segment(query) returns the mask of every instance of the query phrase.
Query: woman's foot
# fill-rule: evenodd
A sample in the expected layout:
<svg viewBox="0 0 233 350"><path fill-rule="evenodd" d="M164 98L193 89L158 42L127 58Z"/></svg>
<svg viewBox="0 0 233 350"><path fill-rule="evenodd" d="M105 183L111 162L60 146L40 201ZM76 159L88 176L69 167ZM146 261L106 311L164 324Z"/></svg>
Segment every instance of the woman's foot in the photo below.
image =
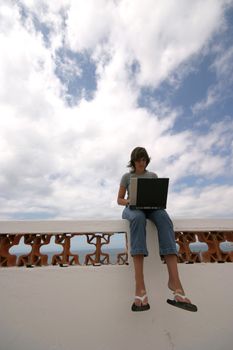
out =
<svg viewBox="0 0 233 350"><path fill-rule="evenodd" d="M190 299L186 297L183 289L184 288L172 290L171 285L168 285L168 287L172 292L174 296L173 299L167 299L168 304L185 310L195 312L198 310L197 306L191 303Z"/></svg>
<svg viewBox="0 0 233 350"><path fill-rule="evenodd" d="M188 298L187 298L182 294L178 293L178 290L174 292L173 291L174 297L173 299L167 299L167 303L171 305L182 309L187 311L196 312L198 309L196 305L192 304Z"/></svg>
<svg viewBox="0 0 233 350"><path fill-rule="evenodd" d="M146 294L146 290L137 290L137 288L135 294L135 298L134 302L136 306L140 306L148 304L148 298ZM138 297L140 298L137 298Z"/></svg>
<svg viewBox="0 0 233 350"><path fill-rule="evenodd" d="M168 284L168 288L172 291L174 295L174 299L177 301L189 303L191 304L190 298L189 300L187 297L185 297L185 293L180 282L179 284L180 284L178 288L175 288L175 285L171 285L173 284L169 282Z"/></svg>
<svg viewBox="0 0 233 350"><path fill-rule="evenodd" d="M138 294L136 290L135 300L133 304L132 305L131 310L134 311L145 311L150 309L150 304L149 306L147 295L145 290L141 291Z"/></svg>
<svg viewBox="0 0 233 350"><path fill-rule="evenodd" d="M176 289L178 290L172 291L174 295L174 300L178 302L183 302L191 304L190 298L189 300L185 295L184 291L182 290Z"/></svg>

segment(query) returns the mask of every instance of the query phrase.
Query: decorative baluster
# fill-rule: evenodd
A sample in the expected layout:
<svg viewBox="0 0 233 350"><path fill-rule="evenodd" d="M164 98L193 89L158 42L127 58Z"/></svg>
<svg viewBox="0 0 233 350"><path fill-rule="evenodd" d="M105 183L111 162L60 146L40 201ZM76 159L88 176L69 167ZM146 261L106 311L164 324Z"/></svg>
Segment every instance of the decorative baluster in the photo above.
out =
<svg viewBox="0 0 233 350"><path fill-rule="evenodd" d="M117 264L120 265L126 265L130 264L128 262L128 253L126 252L122 253L118 253L117 256Z"/></svg>
<svg viewBox="0 0 233 350"><path fill-rule="evenodd" d="M233 243L232 245L232 250L228 252L223 252L222 250L222 256L224 260L224 262L233 262ZM224 241L227 242L233 242L233 231L231 232L223 232Z"/></svg>
<svg viewBox="0 0 233 350"><path fill-rule="evenodd" d="M102 246L106 244L109 244L111 234L98 233L96 234L88 234L86 235L88 244L94 245L95 246L95 250L93 253L89 254L86 255L84 264L87 265L91 264L93 265L108 264L110 263L109 254L107 253L103 253L102 250ZM101 259L102 255L104 257ZM95 244L94 242L95 239Z"/></svg>
<svg viewBox="0 0 233 350"><path fill-rule="evenodd" d="M125 251L122 253L118 253L117 256L117 264L120 265L127 265L129 264L128 259L128 240L126 232L125 234L125 244L126 242Z"/></svg>
<svg viewBox="0 0 233 350"><path fill-rule="evenodd" d="M63 247L63 251L59 254L55 254L52 258L52 265L56 265L58 264L63 267L65 266L72 265L80 265L79 258L80 257L76 254L71 254L70 249L70 241L73 236L73 235L63 233L65 234L59 234L55 236L55 243L60 245Z"/></svg>
<svg viewBox="0 0 233 350"><path fill-rule="evenodd" d="M175 232L176 240L180 248L179 251L178 258L178 262L181 263L190 263L197 262L198 261L198 257L196 253L192 253L190 250L189 245L191 243L196 242L195 233L189 232Z"/></svg>
<svg viewBox="0 0 233 350"><path fill-rule="evenodd" d="M208 251L202 253L203 261L206 262L224 262L223 256L219 246L220 242L224 242L224 236L222 232L212 232L208 231L210 232L199 232L198 234L198 238L200 242L205 242L208 246Z"/></svg>
<svg viewBox="0 0 233 350"><path fill-rule="evenodd" d="M31 252L27 255L23 255L19 256L18 262L18 266L25 266L29 267L38 266L48 265L48 256L45 254L41 254L40 250L41 246L46 245L44 244L49 244L51 237L51 236L47 234L41 235L43 234L25 234L24 237L24 243L29 245L32 247Z"/></svg>
<svg viewBox="0 0 233 350"><path fill-rule="evenodd" d="M9 253L10 247L11 249L14 245L18 245L20 240L22 236L21 234L1 234L0 237L0 266L3 267L7 267L16 266L17 255L12 255Z"/></svg>

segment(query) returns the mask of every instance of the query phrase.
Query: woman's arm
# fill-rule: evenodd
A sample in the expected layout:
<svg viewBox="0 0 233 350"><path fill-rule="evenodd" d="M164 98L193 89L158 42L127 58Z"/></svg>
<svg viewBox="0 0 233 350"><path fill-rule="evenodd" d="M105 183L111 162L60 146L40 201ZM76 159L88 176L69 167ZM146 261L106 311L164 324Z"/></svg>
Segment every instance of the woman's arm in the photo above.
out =
<svg viewBox="0 0 233 350"><path fill-rule="evenodd" d="M126 199L124 198L126 193L126 188L124 186L120 186L117 199L117 203L120 205L124 205L125 206L129 204L129 199Z"/></svg>

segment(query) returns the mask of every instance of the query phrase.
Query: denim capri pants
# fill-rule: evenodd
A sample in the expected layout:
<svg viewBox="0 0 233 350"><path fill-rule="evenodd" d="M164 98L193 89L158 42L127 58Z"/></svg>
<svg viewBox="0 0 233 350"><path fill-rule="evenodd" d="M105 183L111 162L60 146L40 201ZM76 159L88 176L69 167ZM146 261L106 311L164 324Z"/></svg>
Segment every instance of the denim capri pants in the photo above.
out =
<svg viewBox="0 0 233 350"><path fill-rule="evenodd" d="M173 224L168 214L164 209L146 210L130 209L129 207L125 207L122 214L122 219L127 219L130 223L130 240L131 246L130 252L132 256L137 255L141 255L148 256L148 253L146 239L146 219L150 220L156 225L158 233L159 247L161 256L173 254L178 255L177 251L175 239L175 234L173 228Z"/></svg>

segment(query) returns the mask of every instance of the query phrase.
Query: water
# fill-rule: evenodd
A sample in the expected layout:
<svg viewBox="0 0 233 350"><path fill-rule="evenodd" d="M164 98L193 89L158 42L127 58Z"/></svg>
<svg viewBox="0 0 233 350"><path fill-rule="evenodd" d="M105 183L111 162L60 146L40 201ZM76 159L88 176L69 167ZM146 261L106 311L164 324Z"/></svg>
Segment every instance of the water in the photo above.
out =
<svg viewBox="0 0 233 350"><path fill-rule="evenodd" d="M108 253L109 255L110 260L110 264L117 264L117 256L119 253L123 253L125 252L124 249L116 248L106 249L106 248L101 251L104 253ZM94 251L90 249L89 250L85 250L84 249L77 251L73 251L72 254L77 255L78 255L80 264L83 265L84 265L85 258L87 254L91 254L95 252ZM48 257L48 264L51 265L53 256L56 254L60 254L61 253L56 250L52 251L48 251L45 253L42 254L49 256ZM29 253L30 252L21 251L13 254L17 256L17 261L18 263L18 258L23 255L28 255ZM103 257L105 256L101 256L101 259L105 258ZM94 254L93 256L93 260L95 258Z"/></svg>

